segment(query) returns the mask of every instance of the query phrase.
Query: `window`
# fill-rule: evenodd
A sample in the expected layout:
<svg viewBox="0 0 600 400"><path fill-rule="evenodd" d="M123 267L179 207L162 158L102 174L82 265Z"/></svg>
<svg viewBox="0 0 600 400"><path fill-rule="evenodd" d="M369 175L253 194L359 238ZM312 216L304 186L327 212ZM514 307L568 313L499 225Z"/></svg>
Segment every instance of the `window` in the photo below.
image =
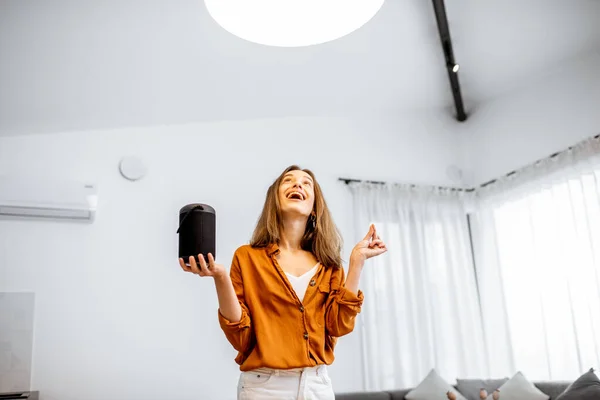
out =
<svg viewBox="0 0 600 400"><path fill-rule="evenodd" d="M600 188L600 170L547 185L493 209L493 224L483 228L494 230L499 280L494 283L502 287L508 334L515 369L523 371L531 379L573 379L591 367L597 368L600 364ZM498 292L483 291L481 296L492 296ZM478 269L488 268L489 263L478 267ZM493 341L493 332L487 338ZM495 316L485 315L489 319Z"/></svg>

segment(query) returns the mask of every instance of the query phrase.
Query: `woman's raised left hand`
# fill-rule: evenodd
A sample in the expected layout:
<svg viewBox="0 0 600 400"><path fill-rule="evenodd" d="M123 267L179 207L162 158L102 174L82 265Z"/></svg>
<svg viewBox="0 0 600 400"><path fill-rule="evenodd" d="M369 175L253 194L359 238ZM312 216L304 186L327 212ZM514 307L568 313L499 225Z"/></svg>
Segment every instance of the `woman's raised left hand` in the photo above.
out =
<svg viewBox="0 0 600 400"><path fill-rule="evenodd" d="M382 254L388 251L385 243L381 239L377 233L375 226L372 223L368 232L364 238L356 244L351 253L350 260L360 264L361 265L368 259Z"/></svg>

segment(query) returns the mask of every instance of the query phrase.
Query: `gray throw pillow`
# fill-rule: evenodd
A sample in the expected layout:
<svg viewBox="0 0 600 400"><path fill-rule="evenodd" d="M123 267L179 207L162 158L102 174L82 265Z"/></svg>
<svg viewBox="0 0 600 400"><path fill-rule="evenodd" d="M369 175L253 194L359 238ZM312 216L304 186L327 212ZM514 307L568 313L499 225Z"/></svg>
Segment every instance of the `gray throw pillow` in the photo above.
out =
<svg viewBox="0 0 600 400"><path fill-rule="evenodd" d="M550 396L549 396L538 389L532 382L527 379L523 373L519 371L504 384L499 388L498 388L501 400L550 400ZM485 400L493 400L493 394L488 394L488 398Z"/></svg>
<svg viewBox="0 0 600 400"><path fill-rule="evenodd" d="M447 400L447 392L453 392L456 396L458 400L466 400L464 396L460 393L440 376L438 372L433 368L424 379L413 389L404 396L405 400Z"/></svg>
<svg viewBox="0 0 600 400"><path fill-rule="evenodd" d="M480 400L480 390L483 388L490 394L501 386L508 381L508 378L503 378L501 379L457 379L457 382L455 386L458 391L469 400Z"/></svg>
<svg viewBox="0 0 600 400"><path fill-rule="evenodd" d="M561 395L556 398L556 400L596 400L600 399L600 380L594 372L593 367L590 370L582 375L568 387Z"/></svg>

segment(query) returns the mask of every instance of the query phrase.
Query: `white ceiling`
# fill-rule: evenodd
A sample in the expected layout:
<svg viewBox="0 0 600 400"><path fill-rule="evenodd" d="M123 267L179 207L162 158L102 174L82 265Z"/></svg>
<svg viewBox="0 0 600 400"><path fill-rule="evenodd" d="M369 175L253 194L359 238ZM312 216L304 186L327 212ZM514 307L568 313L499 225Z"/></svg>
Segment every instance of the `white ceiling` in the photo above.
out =
<svg viewBox="0 0 600 400"><path fill-rule="evenodd" d="M360 30L338 41L314 47L295 49L270 48L243 41L222 30L209 16L200 0L0 0L0 135L79 129L89 129L249 118L276 117L354 112L360 110L397 110L428 109L451 112L453 106L431 0L388 0L374 19ZM445 0L456 58L461 67L459 77L468 107L496 96L511 87L519 87L560 63L600 49L600 0Z"/></svg>

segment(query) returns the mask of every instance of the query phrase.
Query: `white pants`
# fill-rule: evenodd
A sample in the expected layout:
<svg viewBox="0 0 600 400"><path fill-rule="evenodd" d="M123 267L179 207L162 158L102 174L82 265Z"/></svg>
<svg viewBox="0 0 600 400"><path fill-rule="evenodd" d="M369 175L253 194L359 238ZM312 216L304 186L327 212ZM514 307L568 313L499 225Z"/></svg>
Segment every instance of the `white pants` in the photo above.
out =
<svg viewBox="0 0 600 400"><path fill-rule="evenodd" d="M315 367L302 368L287 370L280 370L264 368L254 370L240 373L237 400L336 400L332 387L331 381L327 369L325 365Z"/></svg>

